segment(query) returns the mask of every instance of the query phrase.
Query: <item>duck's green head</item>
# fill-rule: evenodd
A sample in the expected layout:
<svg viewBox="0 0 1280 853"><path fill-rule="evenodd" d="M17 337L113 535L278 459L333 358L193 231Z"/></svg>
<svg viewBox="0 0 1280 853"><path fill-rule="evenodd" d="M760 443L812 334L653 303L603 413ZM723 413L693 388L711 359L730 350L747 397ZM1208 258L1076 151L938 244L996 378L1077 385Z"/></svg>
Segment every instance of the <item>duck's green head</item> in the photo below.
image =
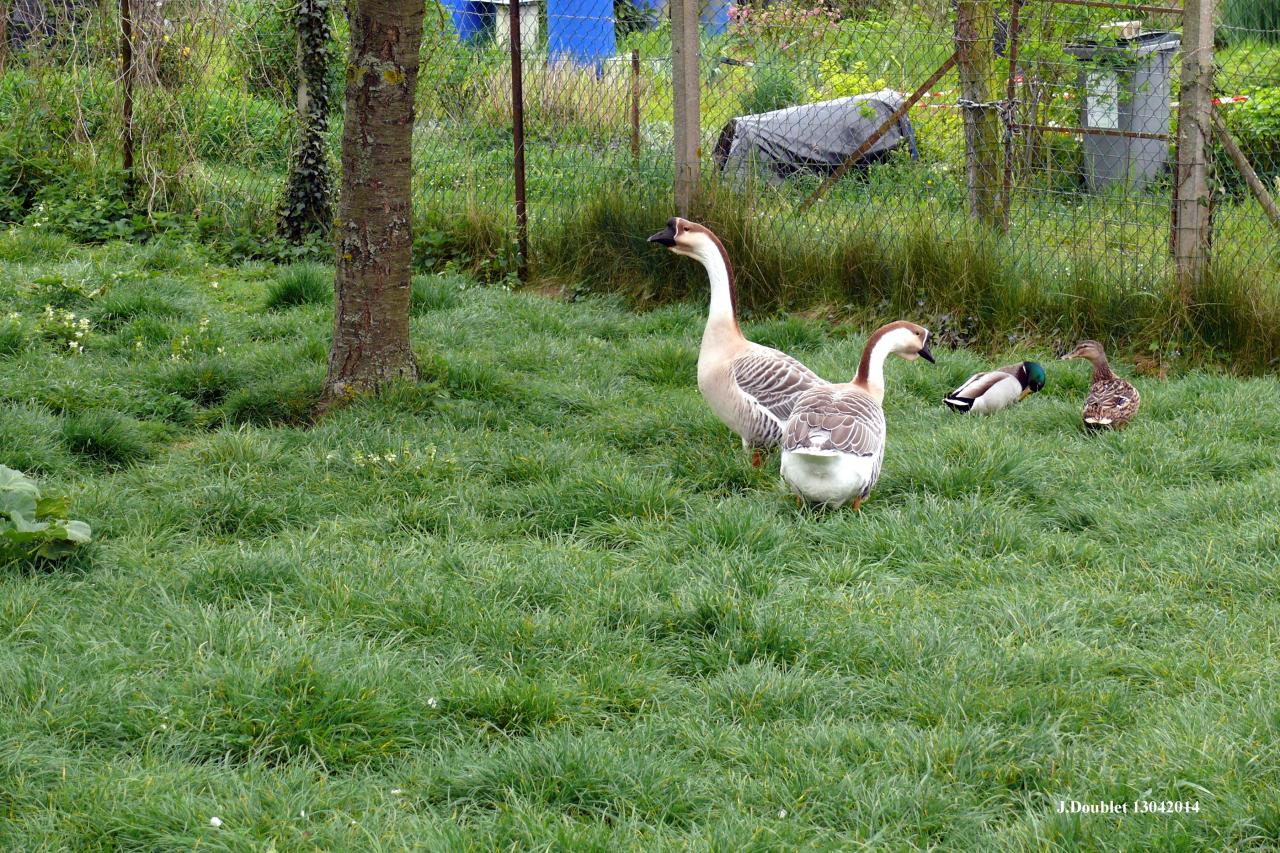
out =
<svg viewBox="0 0 1280 853"><path fill-rule="evenodd" d="M1027 393L1034 393L1042 390L1046 382L1046 375L1044 369L1038 362L1030 361L1023 362L1023 367L1026 374L1026 383L1025 387Z"/></svg>

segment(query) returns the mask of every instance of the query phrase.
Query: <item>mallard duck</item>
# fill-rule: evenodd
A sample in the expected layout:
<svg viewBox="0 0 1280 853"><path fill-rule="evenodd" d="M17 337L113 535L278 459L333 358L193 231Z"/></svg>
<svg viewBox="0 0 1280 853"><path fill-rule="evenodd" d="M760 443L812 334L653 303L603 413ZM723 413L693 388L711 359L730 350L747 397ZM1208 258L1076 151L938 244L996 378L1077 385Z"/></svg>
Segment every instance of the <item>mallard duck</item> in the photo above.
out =
<svg viewBox="0 0 1280 853"><path fill-rule="evenodd" d="M822 385L801 395L786 425L782 441L781 474L800 502L837 506L850 503L858 511L878 479L885 449L886 426L882 408L884 389L883 364L890 352L910 361L919 356L934 362L928 343L929 331L922 327L902 320L884 325L867 339L857 373L851 383Z"/></svg>
<svg viewBox="0 0 1280 853"><path fill-rule="evenodd" d="M647 239L676 253L699 261L706 268L710 284L710 304L698 358L697 375L699 390L719 419L740 436L744 449L752 450L752 464L759 467L762 462L762 451L777 445L797 397L805 391L827 383L799 361L782 352L745 339L736 319L736 294L732 267L722 242L706 227L678 217L670 219L665 229Z"/></svg>
<svg viewBox="0 0 1280 853"><path fill-rule="evenodd" d="M1082 413L1084 424L1088 429L1118 429L1124 427L1137 413L1140 403L1140 394L1134 386L1111 371L1102 344L1093 340L1084 340L1062 359L1084 358L1092 363L1092 382Z"/></svg>
<svg viewBox="0 0 1280 853"><path fill-rule="evenodd" d="M1042 389L1045 384L1046 376L1042 366L1037 362L1025 361L1020 364L1003 367L993 371L976 373L943 400L953 411L986 414L1001 410Z"/></svg>

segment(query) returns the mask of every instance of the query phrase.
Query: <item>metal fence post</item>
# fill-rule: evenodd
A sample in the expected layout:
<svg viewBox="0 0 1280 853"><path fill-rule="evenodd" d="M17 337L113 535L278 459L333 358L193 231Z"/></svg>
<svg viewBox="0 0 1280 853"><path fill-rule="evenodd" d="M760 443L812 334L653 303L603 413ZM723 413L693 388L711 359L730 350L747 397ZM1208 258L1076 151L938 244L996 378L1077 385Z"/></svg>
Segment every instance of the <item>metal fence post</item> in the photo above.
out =
<svg viewBox="0 0 1280 853"><path fill-rule="evenodd" d="M1212 108L1214 64L1214 22L1215 0L1185 0L1183 18L1181 86L1178 118L1172 226L1172 244L1184 305L1191 303L1191 284L1202 273L1212 236L1211 201L1208 173L1212 127Z"/></svg>
<svg viewBox="0 0 1280 853"><path fill-rule="evenodd" d="M512 114L514 189L514 201L517 232L518 256L517 274L521 281L527 280L529 256L527 204L525 176L525 152L522 63L522 43L519 0L510 0L508 7L510 18L509 22L512 95Z"/></svg>
<svg viewBox="0 0 1280 853"><path fill-rule="evenodd" d="M1000 140L1000 104L992 100L994 89L994 10L992 0L958 0L956 14L955 42L966 150L966 167L970 214L984 222L999 227L1002 222L999 200L1002 171L999 164Z"/></svg>
<svg viewBox="0 0 1280 853"><path fill-rule="evenodd" d="M687 217L694 203L700 178L700 149L699 0L671 0L672 83L673 91L675 153L675 204L678 215Z"/></svg>
<svg viewBox="0 0 1280 853"><path fill-rule="evenodd" d="M640 55L638 50L633 49L631 55L631 93L630 114L631 136L631 152L633 159L638 162L640 155L640 111L641 89Z"/></svg>
<svg viewBox="0 0 1280 853"><path fill-rule="evenodd" d="M133 42L133 21L130 0L120 0L121 25L122 103L122 169L125 174L125 189L126 197L132 199L136 190L136 178L134 162L133 101L135 72Z"/></svg>

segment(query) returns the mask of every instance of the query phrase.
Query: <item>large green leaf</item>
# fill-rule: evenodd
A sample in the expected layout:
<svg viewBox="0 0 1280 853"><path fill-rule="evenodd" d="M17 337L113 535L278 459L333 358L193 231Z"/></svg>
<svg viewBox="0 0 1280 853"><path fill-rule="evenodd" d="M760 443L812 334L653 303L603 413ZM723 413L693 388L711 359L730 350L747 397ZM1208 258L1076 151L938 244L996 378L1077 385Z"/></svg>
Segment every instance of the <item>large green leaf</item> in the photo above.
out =
<svg viewBox="0 0 1280 853"><path fill-rule="evenodd" d="M34 521L40 493L35 483L19 471L0 465L0 513L7 515L18 513Z"/></svg>
<svg viewBox="0 0 1280 853"><path fill-rule="evenodd" d="M73 543L80 544L88 543L91 539L91 527L86 523L81 521L72 520L65 522L62 529L64 538Z"/></svg>

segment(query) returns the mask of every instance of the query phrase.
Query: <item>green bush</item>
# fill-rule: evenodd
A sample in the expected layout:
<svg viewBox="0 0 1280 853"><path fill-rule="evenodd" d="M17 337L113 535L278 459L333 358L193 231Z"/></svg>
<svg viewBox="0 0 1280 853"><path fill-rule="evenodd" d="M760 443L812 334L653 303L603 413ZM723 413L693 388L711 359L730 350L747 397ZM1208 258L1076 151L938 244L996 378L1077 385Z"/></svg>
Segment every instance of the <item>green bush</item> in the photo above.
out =
<svg viewBox="0 0 1280 853"><path fill-rule="evenodd" d="M305 262L290 266L281 271L268 290L266 305L267 310L280 310L299 306L331 304L334 297L334 272L332 268L318 263Z"/></svg>
<svg viewBox="0 0 1280 853"><path fill-rule="evenodd" d="M312 422L314 409L323 392L323 376L311 371L300 371L292 374L260 381L232 393L222 407L226 418L230 423L261 425L304 425Z"/></svg>
<svg viewBox="0 0 1280 853"><path fill-rule="evenodd" d="M232 36L232 47L238 72L252 93L277 103L291 105L295 102L298 71L296 50L297 38L292 18L295 5L287 0L266 0L262 3L249 3L237 19L246 23L236 29ZM344 16L336 13L333 17L335 42L328 77L335 98L342 89L346 46L346 29Z"/></svg>
<svg viewBox="0 0 1280 853"><path fill-rule="evenodd" d="M1229 27L1258 31L1250 34L1252 37L1271 42L1280 42L1280 4L1273 0L1224 0L1222 8L1222 21Z"/></svg>
<svg viewBox="0 0 1280 853"><path fill-rule="evenodd" d="M177 104L182 116L185 132L198 155L207 161L247 166L271 166L277 169L287 162L294 133L294 113L279 104L237 89L192 88L180 91L177 96Z"/></svg>
<svg viewBox="0 0 1280 853"><path fill-rule="evenodd" d="M1264 184L1271 186L1280 178L1280 86L1256 90L1248 102L1237 104L1225 110L1226 125ZM1225 188L1240 193L1245 191L1243 179L1232 161L1219 149L1217 160L1217 174Z"/></svg>
<svg viewBox="0 0 1280 853"><path fill-rule="evenodd" d="M22 317L14 313L0 317L0 360L17 354L25 350L30 344L32 336L32 331Z"/></svg>
<svg viewBox="0 0 1280 853"><path fill-rule="evenodd" d="M805 95L804 89L791 73L785 68L763 65L755 69L751 88L743 98L741 106L744 113L753 114L768 112L795 105L804 101Z"/></svg>
<svg viewBox="0 0 1280 853"><path fill-rule="evenodd" d="M64 556L77 546L91 541L91 530L86 523L68 519L68 504L66 500L42 496L36 483L19 471L0 465L0 566L7 566L33 559L51 559Z"/></svg>
<svg viewBox="0 0 1280 853"><path fill-rule="evenodd" d="M151 445L140 423L132 418L107 410L93 410L69 416L63 426L63 439L73 452L94 458L110 465L123 465L146 458L151 452Z"/></svg>
<svg viewBox="0 0 1280 853"><path fill-rule="evenodd" d="M48 71L38 77L19 67L13 67L0 77L0 222L20 222L31 209L43 189L60 180L71 186L81 183L89 168L82 159L72 156L66 147L73 138L112 139L118 135L110 126L114 116L110 76L83 69ZM109 150L98 152L105 160L111 157Z"/></svg>

